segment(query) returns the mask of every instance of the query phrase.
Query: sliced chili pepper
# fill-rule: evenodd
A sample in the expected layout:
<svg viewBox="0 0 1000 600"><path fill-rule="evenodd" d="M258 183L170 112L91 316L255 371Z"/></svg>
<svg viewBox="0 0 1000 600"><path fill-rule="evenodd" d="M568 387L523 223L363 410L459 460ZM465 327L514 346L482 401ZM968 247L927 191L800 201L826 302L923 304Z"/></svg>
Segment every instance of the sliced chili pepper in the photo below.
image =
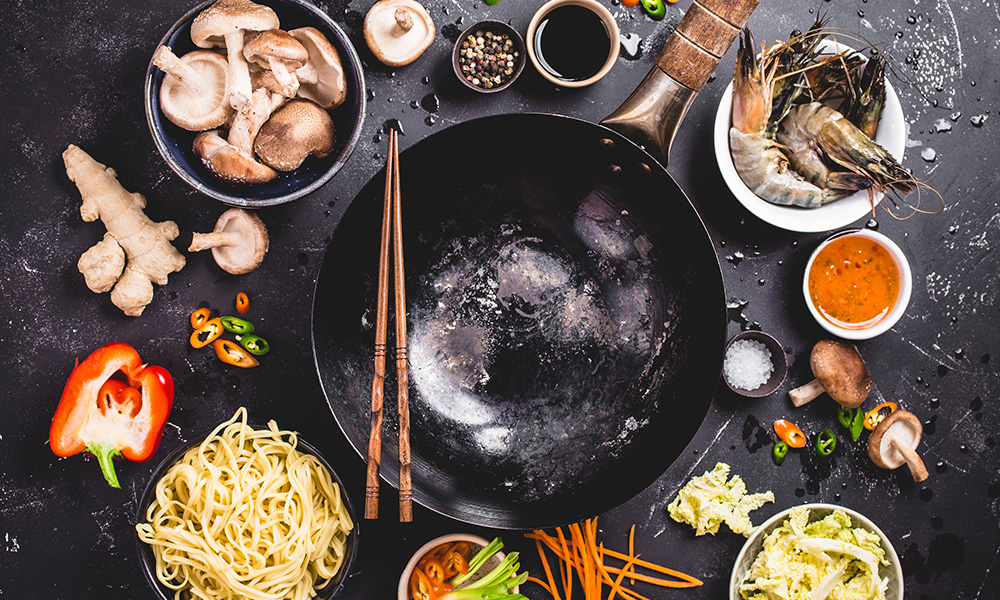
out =
<svg viewBox="0 0 1000 600"><path fill-rule="evenodd" d="M423 571L419 569L414 569L410 581L410 591L413 600L437 600L437 595L431 582Z"/></svg>
<svg viewBox="0 0 1000 600"><path fill-rule="evenodd" d="M466 574L469 569L468 561L464 555L457 551L451 550L446 556L443 562L444 570L446 579L458 574Z"/></svg>
<svg viewBox="0 0 1000 600"><path fill-rule="evenodd" d="M451 552L457 552L467 559L471 556L472 552L472 547L470 543L465 541L458 541L453 544L450 549Z"/></svg>
<svg viewBox="0 0 1000 600"><path fill-rule="evenodd" d="M772 459L777 466L781 466L783 463L789 450L788 444L783 441L779 441L774 446L772 450Z"/></svg>
<svg viewBox="0 0 1000 600"><path fill-rule="evenodd" d="M253 324L241 318L229 316L221 317L221 322L224 328L228 331L238 335L242 335L252 333L255 329Z"/></svg>
<svg viewBox="0 0 1000 600"><path fill-rule="evenodd" d="M445 569L441 561L435 558L432 558L426 562L423 568L421 569L430 581L433 587L437 588L443 584L445 577Z"/></svg>
<svg viewBox="0 0 1000 600"><path fill-rule="evenodd" d="M222 339L218 339L212 344L219 359L226 363L243 368L248 368L260 365L257 360L238 345L228 340Z"/></svg>
<svg viewBox="0 0 1000 600"><path fill-rule="evenodd" d="M242 292L237 294L235 302L236 309L239 314L246 314L249 310L249 299L246 293Z"/></svg>
<svg viewBox="0 0 1000 600"><path fill-rule="evenodd" d="M841 406L838 411L838 421L850 432L852 441L856 441L860 435L864 428L864 424L865 416L863 411L860 407L853 409L846 408Z"/></svg>
<svg viewBox="0 0 1000 600"><path fill-rule="evenodd" d="M198 329L204 325L209 320L211 315L210 311L206 306L195 311L191 315L191 324L194 329Z"/></svg>
<svg viewBox="0 0 1000 600"><path fill-rule="evenodd" d="M245 334L247 335L238 336L240 343L247 351L255 355L262 355L267 353L270 349L269 343L263 338L254 334Z"/></svg>
<svg viewBox="0 0 1000 600"><path fill-rule="evenodd" d="M890 415L896 411L898 407L895 402L887 401L879 405L867 412L864 416L864 428L870 430L874 430L878 425L886 416ZM888 409L888 412L884 414L882 412L883 409Z"/></svg>
<svg viewBox="0 0 1000 600"><path fill-rule="evenodd" d="M774 421L774 429L779 438L793 448L800 448L804 446L806 442L806 437L800 428L789 421L783 419Z"/></svg>
<svg viewBox="0 0 1000 600"><path fill-rule="evenodd" d="M113 458L119 456L139 462L149 459L157 450L173 403L174 387L172 377L161 367L144 365L135 348L123 343L111 343L97 350L74 368L67 381L51 423L48 445L57 456L68 457L84 451L96 456L107 482L114 487L120 487L113 467ZM119 371L128 380L123 382L113 378Z"/></svg>
<svg viewBox="0 0 1000 600"><path fill-rule="evenodd" d="M632 7L638 4L640 0L622 0L622 5L626 7Z"/></svg>
<svg viewBox="0 0 1000 600"><path fill-rule="evenodd" d="M207 321L200 327L193 332L190 338L190 344L195 348L201 348L218 339L221 335L224 329L220 318L215 318Z"/></svg>
<svg viewBox="0 0 1000 600"><path fill-rule="evenodd" d="M649 16L655 20L660 20L664 18L666 10L664 0L641 0L642 7L649 15Z"/></svg>
<svg viewBox="0 0 1000 600"><path fill-rule="evenodd" d="M831 429L827 428L821 431L817 436L815 445L818 453L822 456L828 456L835 450L837 443L837 439L834 433Z"/></svg>

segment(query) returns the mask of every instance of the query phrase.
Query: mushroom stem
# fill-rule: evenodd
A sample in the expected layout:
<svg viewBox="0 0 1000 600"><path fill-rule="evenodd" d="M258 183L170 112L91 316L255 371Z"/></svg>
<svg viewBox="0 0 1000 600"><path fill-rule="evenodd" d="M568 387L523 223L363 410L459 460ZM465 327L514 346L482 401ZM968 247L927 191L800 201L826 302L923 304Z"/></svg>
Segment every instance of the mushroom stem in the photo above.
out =
<svg viewBox="0 0 1000 600"><path fill-rule="evenodd" d="M315 84L319 82L319 75L318 71L311 61L307 63L295 71L295 75L300 83Z"/></svg>
<svg viewBox="0 0 1000 600"><path fill-rule="evenodd" d="M268 63L276 81L281 87L281 93L290 99L295 96L299 86L299 82L295 75L289 72L284 63L281 59L274 57L268 57Z"/></svg>
<svg viewBox="0 0 1000 600"><path fill-rule="evenodd" d="M792 402L795 407L800 407L813 400L826 391L818 379L815 379L804 385L789 391L789 396Z"/></svg>
<svg viewBox="0 0 1000 600"><path fill-rule="evenodd" d="M243 54L244 34L242 30L225 34L225 40L229 65L229 76L227 80L227 92L231 106L240 112L247 103L252 93L248 65Z"/></svg>
<svg viewBox="0 0 1000 600"><path fill-rule="evenodd" d="M391 30L392 35L395 37L401 37L409 32L413 26L413 20L408 9L404 7L399 7L395 10L394 15L395 23Z"/></svg>
<svg viewBox="0 0 1000 600"><path fill-rule="evenodd" d="M161 45L154 53L152 63L175 79L194 95L203 97L207 92L207 86L203 76L173 53L170 47Z"/></svg>
<svg viewBox="0 0 1000 600"><path fill-rule="evenodd" d="M195 252L213 248L228 246L237 246L243 243L243 238L242 234L232 231L223 231L204 234L196 232L192 234L192 241L187 251Z"/></svg>
<svg viewBox="0 0 1000 600"><path fill-rule="evenodd" d="M250 95L249 100L245 108L236 114L229 132L228 143L236 148L246 156L252 157L254 140L261 127L269 118L272 110L271 94L264 88L259 88Z"/></svg>
<svg viewBox="0 0 1000 600"><path fill-rule="evenodd" d="M908 445L892 437L888 443L889 447L896 451L902 456L906 463L915 482L921 482L927 479L929 475L927 470L922 460L915 450Z"/></svg>

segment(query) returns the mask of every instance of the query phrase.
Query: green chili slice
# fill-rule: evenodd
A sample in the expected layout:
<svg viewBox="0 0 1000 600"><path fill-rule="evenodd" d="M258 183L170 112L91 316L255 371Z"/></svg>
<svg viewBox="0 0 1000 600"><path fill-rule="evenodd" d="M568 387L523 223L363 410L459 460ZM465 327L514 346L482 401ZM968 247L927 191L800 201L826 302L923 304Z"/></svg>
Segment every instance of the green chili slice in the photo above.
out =
<svg viewBox="0 0 1000 600"><path fill-rule="evenodd" d="M861 407L850 409L841 406L838 410L838 421L850 432L852 441L856 441L860 435L864 428L864 413Z"/></svg>
<svg viewBox="0 0 1000 600"><path fill-rule="evenodd" d="M656 20L660 20L664 18L666 10L664 0L641 0L642 8L648 13L650 17Z"/></svg>
<svg viewBox="0 0 1000 600"><path fill-rule="evenodd" d="M269 343L262 337L252 334L247 334L239 337L240 344L250 353L256 355L262 355L267 353L270 349Z"/></svg>
<svg viewBox="0 0 1000 600"><path fill-rule="evenodd" d="M236 317L228 316L223 316L221 320L223 327L228 331L238 335L242 335L252 333L255 329L253 324L245 320Z"/></svg>
<svg viewBox="0 0 1000 600"><path fill-rule="evenodd" d="M837 444L837 440L834 432L828 428L823 430L818 434L815 445L818 453L822 456L829 456L835 449Z"/></svg>
<svg viewBox="0 0 1000 600"><path fill-rule="evenodd" d="M782 441L778 441L774 446L772 450L772 457L775 464L781 466L783 463L789 450L789 445Z"/></svg>

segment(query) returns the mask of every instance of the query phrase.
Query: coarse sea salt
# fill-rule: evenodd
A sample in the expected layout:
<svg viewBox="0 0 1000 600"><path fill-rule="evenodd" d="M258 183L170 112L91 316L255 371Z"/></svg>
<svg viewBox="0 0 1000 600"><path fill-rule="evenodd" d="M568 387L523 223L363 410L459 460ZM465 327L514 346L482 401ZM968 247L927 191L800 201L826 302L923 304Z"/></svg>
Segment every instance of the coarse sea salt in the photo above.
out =
<svg viewBox="0 0 1000 600"><path fill-rule="evenodd" d="M763 343L751 340L739 340L730 345L724 359L724 376L731 386L744 390L751 391L766 383L774 369L771 359L771 353Z"/></svg>

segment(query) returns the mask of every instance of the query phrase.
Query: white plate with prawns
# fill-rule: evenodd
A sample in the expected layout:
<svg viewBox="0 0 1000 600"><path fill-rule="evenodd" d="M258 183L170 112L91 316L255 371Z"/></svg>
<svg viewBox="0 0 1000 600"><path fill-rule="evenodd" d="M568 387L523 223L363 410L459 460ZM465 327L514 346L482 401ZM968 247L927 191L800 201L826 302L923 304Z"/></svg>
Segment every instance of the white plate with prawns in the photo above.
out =
<svg viewBox="0 0 1000 600"><path fill-rule="evenodd" d="M806 181L792 169L784 155L794 151L787 139L785 122L810 120L814 123L825 115L799 113L810 107L819 110L828 110L817 103L797 105L782 122L781 131L771 140L763 132L770 118L770 108L754 111L752 94L759 93L761 97L771 98L769 76L774 74L758 55L747 63L757 69L753 76L735 80L724 91L716 116L714 134L716 156L723 178L737 199L755 216L782 229L799 232L824 232L844 227L874 212L873 206L881 202L888 185L877 185L847 195L837 183L815 185ZM902 186L912 189L920 185L899 167L905 150L906 126L901 105L893 87L885 80L885 105L873 140L896 160L889 173L879 172L885 182L896 183L903 179ZM829 40L819 42L817 60L851 50L848 46ZM857 182L868 177L869 170L843 165L852 172L838 174L850 177L855 188L868 186ZM748 99L739 105L734 116L733 94L734 84L742 84L746 91L740 96ZM754 144L745 144L746 134L738 133L734 123L735 116L744 130L757 130ZM874 144L855 127L853 131L860 134L861 152L867 153ZM746 184L740 173L757 172L747 177L756 183L757 194ZM827 111L824 121L839 118L839 112ZM752 38L745 38L743 46L753 48ZM744 51L742 47L736 63L739 70ZM813 146L812 140L805 140L804 146ZM758 193L770 197L772 201L764 200Z"/></svg>

